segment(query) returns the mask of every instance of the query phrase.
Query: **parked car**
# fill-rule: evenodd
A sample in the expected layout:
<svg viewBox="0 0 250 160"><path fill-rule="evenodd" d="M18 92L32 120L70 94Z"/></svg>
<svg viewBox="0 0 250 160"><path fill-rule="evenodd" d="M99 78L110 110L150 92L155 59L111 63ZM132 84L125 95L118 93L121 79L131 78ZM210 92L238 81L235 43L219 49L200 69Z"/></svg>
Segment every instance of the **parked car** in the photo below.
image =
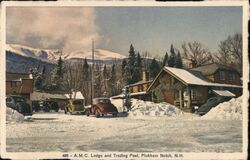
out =
<svg viewBox="0 0 250 160"><path fill-rule="evenodd" d="M115 117L117 116L118 112L117 108L112 104L109 98L103 97L105 98L97 98L93 99L93 104L90 108L86 108L86 112L85 112L87 116L91 115L95 115L98 119L101 116L103 116L107 114L111 114Z"/></svg>
<svg viewBox="0 0 250 160"><path fill-rule="evenodd" d="M17 95L10 95L12 96L7 96L6 99L6 106L13 109L17 111L25 116L32 116L32 107L26 102L25 98L22 97Z"/></svg>
<svg viewBox="0 0 250 160"><path fill-rule="evenodd" d="M83 99L71 99L71 101L70 99L64 109L65 113L65 114L70 113L70 114L77 113L84 114L85 112L85 106L84 108L85 104L84 106L85 103Z"/></svg>
<svg viewBox="0 0 250 160"><path fill-rule="evenodd" d="M32 106L33 110L34 111L38 112L39 111L49 112L53 110L56 112L58 112L59 108L59 106L57 102L52 100L45 100L41 101L36 101L32 102Z"/></svg>
<svg viewBox="0 0 250 160"><path fill-rule="evenodd" d="M225 97L220 96L216 97L213 97L207 100L207 102L198 108L197 113L197 114L201 116L206 114L208 112L214 107L215 107L219 104L223 102L228 101L232 98L230 97Z"/></svg>

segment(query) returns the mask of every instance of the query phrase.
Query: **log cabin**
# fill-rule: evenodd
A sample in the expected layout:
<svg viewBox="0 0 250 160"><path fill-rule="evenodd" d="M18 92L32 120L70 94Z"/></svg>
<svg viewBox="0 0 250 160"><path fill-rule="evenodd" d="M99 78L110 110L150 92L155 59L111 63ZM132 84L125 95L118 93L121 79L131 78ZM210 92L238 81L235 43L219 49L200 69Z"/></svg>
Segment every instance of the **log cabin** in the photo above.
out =
<svg viewBox="0 0 250 160"><path fill-rule="evenodd" d="M242 88L240 80L240 75L235 70L225 66L216 64L210 64L205 67L201 67L193 68L188 70L169 67L163 67L157 76L148 88L147 91L152 96L152 101L157 102L166 102L174 105L187 112L194 112L194 106L200 106L206 102L210 98L214 96L226 96L237 97L242 94Z"/></svg>

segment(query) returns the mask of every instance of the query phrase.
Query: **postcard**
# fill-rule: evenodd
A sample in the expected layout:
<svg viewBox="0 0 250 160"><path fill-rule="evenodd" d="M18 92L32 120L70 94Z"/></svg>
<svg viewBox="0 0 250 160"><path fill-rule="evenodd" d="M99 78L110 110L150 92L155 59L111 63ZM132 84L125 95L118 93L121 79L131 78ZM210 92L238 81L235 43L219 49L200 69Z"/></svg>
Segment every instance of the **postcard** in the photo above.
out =
<svg viewBox="0 0 250 160"><path fill-rule="evenodd" d="M247 84L249 79L248 42L247 22L249 17L249 7L247 2L128 2L113 2L101 1L95 2L62 1L58 2L3 2L1 10L1 150L1 158L20 159L178 159L247 159L248 96Z"/></svg>

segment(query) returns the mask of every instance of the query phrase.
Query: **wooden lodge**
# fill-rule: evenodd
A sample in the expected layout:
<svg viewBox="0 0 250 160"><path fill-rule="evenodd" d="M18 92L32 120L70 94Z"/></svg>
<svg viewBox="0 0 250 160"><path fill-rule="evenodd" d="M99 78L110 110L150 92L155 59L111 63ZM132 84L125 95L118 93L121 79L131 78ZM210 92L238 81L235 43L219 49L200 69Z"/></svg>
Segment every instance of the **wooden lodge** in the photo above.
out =
<svg viewBox="0 0 250 160"><path fill-rule="evenodd" d="M210 97L217 96L224 96L237 97L242 94L242 88L239 73L233 69L217 64L213 63L205 66L194 68L188 70L169 67L164 67L159 73L148 88L147 92L151 94L153 102L166 102L174 105L178 107L187 112L194 112L194 106L199 106L205 103Z"/></svg>

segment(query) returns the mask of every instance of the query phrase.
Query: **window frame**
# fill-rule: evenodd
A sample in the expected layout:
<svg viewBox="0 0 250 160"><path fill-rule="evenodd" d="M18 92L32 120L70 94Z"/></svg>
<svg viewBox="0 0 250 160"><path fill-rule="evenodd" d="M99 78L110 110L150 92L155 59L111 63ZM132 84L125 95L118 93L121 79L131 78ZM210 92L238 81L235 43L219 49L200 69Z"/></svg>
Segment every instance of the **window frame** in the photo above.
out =
<svg viewBox="0 0 250 160"><path fill-rule="evenodd" d="M219 80L225 80L226 79L225 72L226 71L219 71Z"/></svg>
<svg viewBox="0 0 250 160"><path fill-rule="evenodd" d="M229 72L228 77L230 82L231 81L232 82L236 80L236 76L235 73Z"/></svg>

